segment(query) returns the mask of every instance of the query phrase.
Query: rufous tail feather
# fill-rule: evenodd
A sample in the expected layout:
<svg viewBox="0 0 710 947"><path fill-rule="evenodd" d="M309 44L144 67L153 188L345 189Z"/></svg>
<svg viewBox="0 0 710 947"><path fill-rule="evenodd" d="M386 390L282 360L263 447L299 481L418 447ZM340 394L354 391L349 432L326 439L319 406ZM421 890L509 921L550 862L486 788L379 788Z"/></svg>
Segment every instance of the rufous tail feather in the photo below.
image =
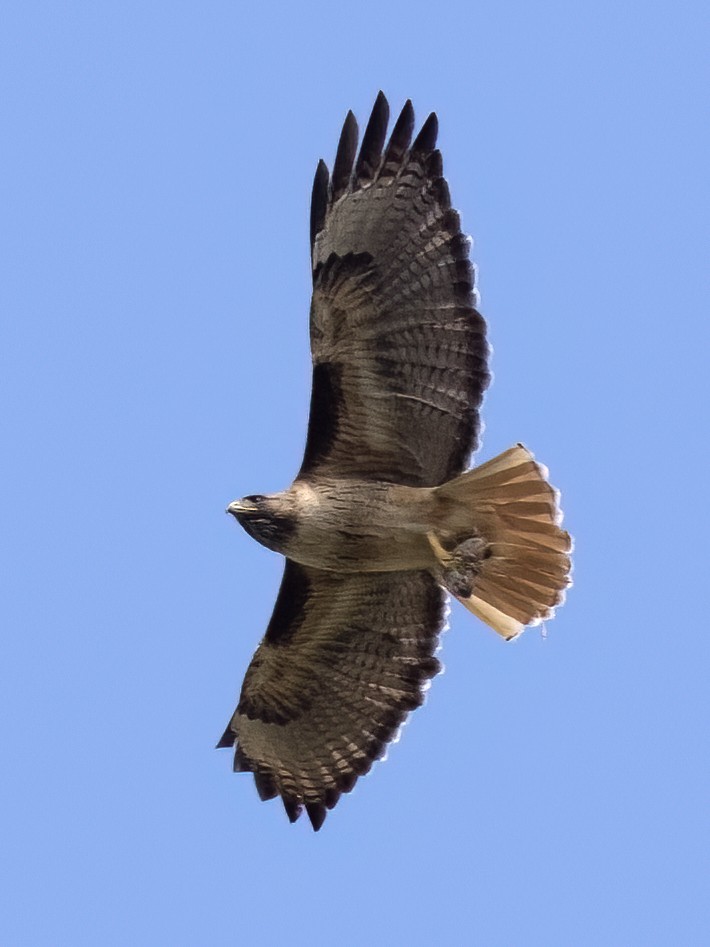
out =
<svg viewBox="0 0 710 947"><path fill-rule="evenodd" d="M533 454L519 444L494 458L437 488L438 495L467 508L476 533L486 541L487 549L477 568L470 596L455 595L467 608L506 639L517 637L527 625L534 625L553 617L555 608L564 601L565 590L570 584L572 540L568 532L561 528L562 517L558 492L550 485L546 468L535 461ZM446 552L438 541L430 535L431 545L441 562Z"/></svg>

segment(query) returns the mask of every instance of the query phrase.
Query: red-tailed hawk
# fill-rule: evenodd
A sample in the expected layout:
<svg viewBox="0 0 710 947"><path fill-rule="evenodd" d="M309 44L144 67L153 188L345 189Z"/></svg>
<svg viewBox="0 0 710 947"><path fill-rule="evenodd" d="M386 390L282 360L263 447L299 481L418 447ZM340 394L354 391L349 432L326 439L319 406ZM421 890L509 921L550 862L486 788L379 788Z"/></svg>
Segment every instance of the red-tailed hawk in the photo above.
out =
<svg viewBox="0 0 710 947"><path fill-rule="evenodd" d="M308 434L302 466L292 486L281 494L245 497L227 507L252 537L286 557L284 576L270 623L247 671L236 710L218 747L235 747L234 770L252 772L262 800L280 796L292 822L305 810L318 831L327 813L383 753L441 665L435 657L448 591L507 640L552 614L569 582L571 538L561 529L557 495L531 453L520 444L475 469L464 472L480 430L479 409L489 378L485 322L474 306L474 275L458 213L453 210L436 143L437 118L431 114L412 143L415 114L407 101L384 147L390 107L380 92L357 154L358 128L352 112L345 121L331 175L322 160L315 174L311 210L313 292L310 320L313 378Z"/></svg>

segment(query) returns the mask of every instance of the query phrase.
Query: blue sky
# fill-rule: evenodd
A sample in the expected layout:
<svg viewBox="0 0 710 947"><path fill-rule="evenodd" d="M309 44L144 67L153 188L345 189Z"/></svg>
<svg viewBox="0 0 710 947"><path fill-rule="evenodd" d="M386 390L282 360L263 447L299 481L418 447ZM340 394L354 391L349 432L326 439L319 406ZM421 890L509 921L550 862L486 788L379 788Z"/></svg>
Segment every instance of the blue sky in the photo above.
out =
<svg viewBox="0 0 710 947"><path fill-rule="evenodd" d="M0 384L3 463L3 805L1 941L11 945L462 944L509 947L708 943L707 588L707 120L699 105L707 81L705 9L701 3L420 3L301 4L24 2L4 4L0 55L3 144ZM411 96L420 121L435 108L452 198L475 242L482 302L495 352L481 459L523 440L549 467L577 542L575 586L555 621L507 646L457 605L441 655L447 667L391 752L313 835L304 821L291 828L277 803L260 804L250 778L231 774L229 753L213 749L233 708L245 668L270 615L282 564L223 515L231 498L286 487L303 449L310 380L308 341L308 199L316 160L331 157L348 107L364 122L379 87L397 110Z"/></svg>

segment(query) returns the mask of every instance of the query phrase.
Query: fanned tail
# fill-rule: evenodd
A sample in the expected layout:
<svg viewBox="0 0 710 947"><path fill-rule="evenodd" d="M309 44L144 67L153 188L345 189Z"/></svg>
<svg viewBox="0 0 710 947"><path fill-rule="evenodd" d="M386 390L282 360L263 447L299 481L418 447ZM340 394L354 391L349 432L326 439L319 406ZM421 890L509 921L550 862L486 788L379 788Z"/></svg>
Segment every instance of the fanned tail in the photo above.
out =
<svg viewBox="0 0 710 947"><path fill-rule="evenodd" d="M555 609L564 601L565 590L570 584L572 540L569 534L559 526L562 520L558 492L550 485L546 468L535 461L533 454L519 444L489 461L439 487L437 493L468 510L475 531L486 543L485 553L476 566L471 595L462 595L450 589L467 608L506 639L517 637L526 627L553 617Z"/></svg>

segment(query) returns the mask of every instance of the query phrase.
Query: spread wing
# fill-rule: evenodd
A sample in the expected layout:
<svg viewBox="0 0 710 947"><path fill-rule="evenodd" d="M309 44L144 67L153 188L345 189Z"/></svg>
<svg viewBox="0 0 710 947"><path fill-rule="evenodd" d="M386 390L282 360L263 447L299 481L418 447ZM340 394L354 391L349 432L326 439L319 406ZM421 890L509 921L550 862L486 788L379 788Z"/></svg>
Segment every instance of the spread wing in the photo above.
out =
<svg viewBox="0 0 710 947"><path fill-rule="evenodd" d="M354 115L347 114L331 176L322 160L315 175L311 211L311 233L314 288L311 310L311 344L314 367L308 437L300 478L313 474L386 480L416 486L435 486L463 471L480 429L478 409L489 380L484 320L474 308L474 273L468 258L469 241L462 233L458 213L452 209L440 152L436 150L437 118L431 114L412 144L414 113L408 100L383 151L390 109L382 92L377 99L356 161L358 133Z"/></svg>
<svg viewBox="0 0 710 947"><path fill-rule="evenodd" d="M320 828L327 812L383 754L409 712L422 704L427 681L441 668L434 654L444 621L444 594L427 572L339 575L304 567L288 560L271 621L247 671L237 709L218 747L235 746L234 771L252 771L261 799L281 797L290 820L295 821L305 807L315 830Z"/></svg>

